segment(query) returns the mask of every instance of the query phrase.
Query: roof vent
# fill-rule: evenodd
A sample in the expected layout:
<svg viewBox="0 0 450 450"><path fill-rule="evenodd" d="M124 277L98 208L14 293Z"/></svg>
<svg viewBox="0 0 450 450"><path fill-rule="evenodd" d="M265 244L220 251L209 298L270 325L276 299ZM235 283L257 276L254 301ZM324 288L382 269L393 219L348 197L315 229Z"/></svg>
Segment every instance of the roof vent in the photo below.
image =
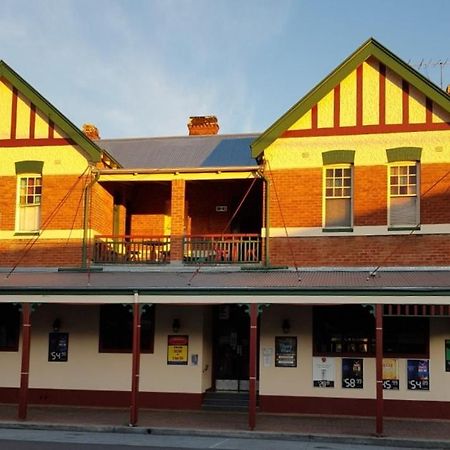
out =
<svg viewBox="0 0 450 450"><path fill-rule="evenodd" d="M187 125L189 131L189 135L214 135L218 134L219 128L218 120L216 116L191 116Z"/></svg>
<svg viewBox="0 0 450 450"><path fill-rule="evenodd" d="M85 123L84 125L83 123L82 129L83 133L92 140L99 140L100 138L99 132L98 128L94 125L89 123Z"/></svg>

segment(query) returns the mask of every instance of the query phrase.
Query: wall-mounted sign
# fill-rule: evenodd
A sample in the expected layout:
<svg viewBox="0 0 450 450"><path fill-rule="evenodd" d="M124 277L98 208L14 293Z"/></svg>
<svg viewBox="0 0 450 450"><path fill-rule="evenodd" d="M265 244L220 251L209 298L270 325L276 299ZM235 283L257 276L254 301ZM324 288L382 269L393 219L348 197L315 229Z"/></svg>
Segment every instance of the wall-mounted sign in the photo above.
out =
<svg viewBox="0 0 450 450"><path fill-rule="evenodd" d="M297 367L297 336L276 336L275 339L275 367Z"/></svg>
<svg viewBox="0 0 450 450"><path fill-rule="evenodd" d="M50 362L64 362L68 361L68 343L69 333L54 332L50 332L49 335L48 360Z"/></svg>
<svg viewBox="0 0 450 450"><path fill-rule="evenodd" d="M429 360L407 360L407 376L408 390L429 390Z"/></svg>
<svg viewBox="0 0 450 450"><path fill-rule="evenodd" d="M389 358L387 359L383 359L383 366L382 370L383 370L382 374L383 378L383 389L388 390L399 390L398 360L396 359Z"/></svg>
<svg viewBox="0 0 450 450"><path fill-rule="evenodd" d="M168 338L167 361L167 365L188 365L188 335L169 335Z"/></svg>
<svg viewBox="0 0 450 450"><path fill-rule="evenodd" d="M351 389L363 389L363 359L359 358L358 359L350 358L342 358L342 388Z"/></svg>
<svg viewBox="0 0 450 450"><path fill-rule="evenodd" d="M333 388L335 385L335 375L336 369L335 358L331 357L313 357L313 387L319 387L326 388L328 387Z"/></svg>
<svg viewBox="0 0 450 450"><path fill-rule="evenodd" d="M446 340L445 343L445 368L446 372L450 372L450 340Z"/></svg>

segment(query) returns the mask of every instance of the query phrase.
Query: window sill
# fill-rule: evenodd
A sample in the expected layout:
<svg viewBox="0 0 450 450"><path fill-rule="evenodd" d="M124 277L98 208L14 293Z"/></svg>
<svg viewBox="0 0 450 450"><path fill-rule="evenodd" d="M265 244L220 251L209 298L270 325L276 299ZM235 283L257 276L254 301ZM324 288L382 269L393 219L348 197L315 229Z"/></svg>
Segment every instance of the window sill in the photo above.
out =
<svg viewBox="0 0 450 450"><path fill-rule="evenodd" d="M37 236L41 234L41 232L39 231L16 231L14 234L14 236Z"/></svg>
<svg viewBox="0 0 450 450"><path fill-rule="evenodd" d="M340 228L322 228L322 232L330 232L332 233L337 232L335 233L344 232L353 232L353 228L351 227L342 227Z"/></svg>
<svg viewBox="0 0 450 450"><path fill-rule="evenodd" d="M421 229L420 225L416 225L418 226L404 226L392 227L388 227L388 231L418 231Z"/></svg>

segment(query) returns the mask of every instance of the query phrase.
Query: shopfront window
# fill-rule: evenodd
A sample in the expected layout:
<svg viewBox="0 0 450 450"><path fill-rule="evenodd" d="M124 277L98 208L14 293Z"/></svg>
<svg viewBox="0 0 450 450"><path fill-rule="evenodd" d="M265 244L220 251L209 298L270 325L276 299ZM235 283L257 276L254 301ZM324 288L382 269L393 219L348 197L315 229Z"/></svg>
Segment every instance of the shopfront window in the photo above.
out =
<svg viewBox="0 0 450 450"><path fill-rule="evenodd" d="M100 312L99 347L99 352L116 353L128 353L132 351L133 319L133 315L130 309L129 305L100 305ZM146 306L141 316L141 352L146 353L152 353L154 342L154 307Z"/></svg>
<svg viewBox="0 0 450 450"><path fill-rule="evenodd" d="M0 351L17 351L19 342L20 313L18 306L11 304L0 304Z"/></svg>
<svg viewBox="0 0 450 450"><path fill-rule="evenodd" d="M315 356L329 355L344 356L375 356L375 319L370 306L354 305L344 306L318 306L313 308L313 332L314 342L313 351ZM429 357L429 319L422 317L385 317L383 321L383 337L384 355L395 357Z"/></svg>

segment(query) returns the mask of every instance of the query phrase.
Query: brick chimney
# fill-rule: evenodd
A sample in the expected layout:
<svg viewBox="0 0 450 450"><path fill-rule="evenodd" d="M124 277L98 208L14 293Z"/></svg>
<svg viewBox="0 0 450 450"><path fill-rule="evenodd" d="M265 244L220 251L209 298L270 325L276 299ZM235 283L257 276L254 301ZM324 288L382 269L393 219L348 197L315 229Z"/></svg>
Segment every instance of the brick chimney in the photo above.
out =
<svg viewBox="0 0 450 450"><path fill-rule="evenodd" d="M83 123L82 129L83 133L92 140L99 140L100 138L99 132L98 128L94 125L89 123L85 123L84 125Z"/></svg>
<svg viewBox="0 0 450 450"><path fill-rule="evenodd" d="M218 134L219 128L218 120L216 116L191 116L187 125L189 131L189 135L214 135Z"/></svg>
<svg viewBox="0 0 450 450"><path fill-rule="evenodd" d="M446 90L447 94L449 94L450 96L450 84L448 84Z"/></svg>

